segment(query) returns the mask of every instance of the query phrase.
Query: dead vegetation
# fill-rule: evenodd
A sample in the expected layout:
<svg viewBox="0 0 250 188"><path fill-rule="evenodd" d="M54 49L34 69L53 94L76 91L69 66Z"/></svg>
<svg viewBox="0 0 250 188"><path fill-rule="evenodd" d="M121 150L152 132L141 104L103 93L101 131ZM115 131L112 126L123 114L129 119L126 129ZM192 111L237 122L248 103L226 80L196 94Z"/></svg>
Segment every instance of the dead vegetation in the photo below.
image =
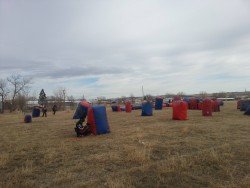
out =
<svg viewBox="0 0 250 188"><path fill-rule="evenodd" d="M140 117L140 110L129 113L112 113L109 108L108 116L111 129L111 134L81 138L76 138L74 131L74 120L72 120L72 112L60 112L54 116L51 114L46 118L41 117L33 120L32 124L23 124L23 114L10 114L0 115L0 187L131 187L250 187L250 117L242 115L242 112L236 110L236 102L227 102L220 113L214 113L214 117L202 117L200 111L189 111L189 121L175 121L171 120L172 109L168 108L161 111L154 111L154 117Z"/></svg>

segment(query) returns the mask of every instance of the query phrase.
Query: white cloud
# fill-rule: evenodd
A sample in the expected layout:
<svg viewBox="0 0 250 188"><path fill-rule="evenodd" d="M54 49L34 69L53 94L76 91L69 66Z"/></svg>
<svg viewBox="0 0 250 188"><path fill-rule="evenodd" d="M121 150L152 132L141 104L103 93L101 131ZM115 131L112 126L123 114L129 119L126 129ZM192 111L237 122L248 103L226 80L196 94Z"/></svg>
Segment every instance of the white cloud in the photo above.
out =
<svg viewBox="0 0 250 188"><path fill-rule="evenodd" d="M13 1L1 0L0 5L0 72L1 78L16 72L34 77L34 89L46 88L50 94L57 87L65 87L71 95L82 96L83 91L90 99L99 96L117 96L134 94L141 95L141 86L143 85L146 93L157 94L182 91L189 93L196 93L200 91L214 92L225 90L231 91L249 89L250 69L249 63L250 57L250 3L244 0L218 1L213 0L201 1L197 0L183 1L168 1L163 0L153 1L64 1Z"/></svg>

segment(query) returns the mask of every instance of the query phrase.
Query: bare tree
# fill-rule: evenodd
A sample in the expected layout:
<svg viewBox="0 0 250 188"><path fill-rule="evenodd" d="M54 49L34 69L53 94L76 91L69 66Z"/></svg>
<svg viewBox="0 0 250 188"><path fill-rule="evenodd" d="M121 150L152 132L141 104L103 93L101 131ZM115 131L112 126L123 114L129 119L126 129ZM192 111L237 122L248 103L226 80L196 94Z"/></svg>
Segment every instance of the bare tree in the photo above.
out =
<svg viewBox="0 0 250 188"><path fill-rule="evenodd" d="M120 98L121 104L124 104L127 98L126 96L121 96Z"/></svg>
<svg viewBox="0 0 250 188"><path fill-rule="evenodd" d="M55 101L53 102L57 103L57 105L59 109L63 109L64 111L65 107L66 91L64 88L59 88L55 91L54 92L54 99Z"/></svg>
<svg viewBox="0 0 250 188"><path fill-rule="evenodd" d="M37 98L38 94L37 91L33 91L32 95L29 96L29 100L33 101L37 101L39 99Z"/></svg>
<svg viewBox="0 0 250 188"><path fill-rule="evenodd" d="M4 113L4 102L9 92L8 87L7 89L7 84L6 80L2 79L0 79L0 94L2 107L1 109L1 113Z"/></svg>
<svg viewBox="0 0 250 188"><path fill-rule="evenodd" d="M15 110L16 106L16 102L15 100L17 96L18 95L24 93L28 93L29 91L29 84L31 83L30 79L24 77L19 74L16 75L14 74L7 78L7 80L10 85L11 101L11 106L10 111L11 111Z"/></svg>
<svg viewBox="0 0 250 188"><path fill-rule="evenodd" d="M199 98L200 96L203 100L204 99L208 97L208 95L206 91L201 91L199 94Z"/></svg>
<svg viewBox="0 0 250 188"><path fill-rule="evenodd" d="M131 93L130 98L133 105L135 102L135 96Z"/></svg>
<svg viewBox="0 0 250 188"><path fill-rule="evenodd" d="M71 95L72 96L68 96L67 99L69 102L70 108L73 110L75 107L75 98Z"/></svg>
<svg viewBox="0 0 250 188"><path fill-rule="evenodd" d="M175 96L175 94L171 93L166 93L165 96L165 98L171 98Z"/></svg>
<svg viewBox="0 0 250 188"><path fill-rule="evenodd" d="M250 98L250 92L249 91L245 91L245 94L246 98Z"/></svg>
<svg viewBox="0 0 250 188"><path fill-rule="evenodd" d="M227 97L227 93L222 91L218 93L218 98L226 98Z"/></svg>
<svg viewBox="0 0 250 188"><path fill-rule="evenodd" d="M178 92L177 95L178 96L182 98L185 96L185 93L181 91L182 92Z"/></svg>
<svg viewBox="0 0 250 188"><path fill-rule="evenodd" d="M22 111L24 111L27 103L27 98L29 97L26 97L26 96L22 94L18 94L15 100L16 104L19 110L20 109Z"/></svg>
<svg viewBox="0 0 250 188"><path fill-rule="evenodd" d="M227 97L227 93L225 92L221 92L217 93L213 93L212 96L216 98L226 98Z"/></svg>
<svg viewBox="0 0 250 188"><path fill-rule="evenodd" d="M228 97L233 98L237 98L237 97L236 93L232 92L230 92L229 94L228 92Z"/></svg>
<svg viewBox="0 0 250 188"><path fill-rule="evenodd" d="M146 94L144 97L145 100L152 102L154 98L151 94Z"/></svg>

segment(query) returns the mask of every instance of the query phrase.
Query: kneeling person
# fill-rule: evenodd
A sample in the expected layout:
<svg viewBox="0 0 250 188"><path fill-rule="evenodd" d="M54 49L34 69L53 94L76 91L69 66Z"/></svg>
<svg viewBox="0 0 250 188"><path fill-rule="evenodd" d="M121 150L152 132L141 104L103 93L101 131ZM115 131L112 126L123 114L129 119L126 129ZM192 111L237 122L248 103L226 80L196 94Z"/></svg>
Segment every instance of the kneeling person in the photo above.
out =
<svg viewBox="0 0 250 188"><path fill-rule="evenodd" d="M90 135L91 133L90 125L89 124L83 125L84 119L80 119L76 124L75 131L77 135L77 137Z"/></svg>

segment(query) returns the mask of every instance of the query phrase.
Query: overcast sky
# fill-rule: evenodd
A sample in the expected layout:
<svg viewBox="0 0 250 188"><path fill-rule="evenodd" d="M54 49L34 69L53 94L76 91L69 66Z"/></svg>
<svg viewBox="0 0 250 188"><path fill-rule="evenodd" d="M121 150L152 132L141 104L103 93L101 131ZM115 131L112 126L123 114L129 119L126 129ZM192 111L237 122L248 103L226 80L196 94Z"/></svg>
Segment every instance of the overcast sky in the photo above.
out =
<svg viewBox="0 0 250 188"><path fill-rule="evenodd" d="M58 88L66 88L68 94L77 97L84 95L88 98L94 98L98 96L114 97L123 95L128 96L132 93L136 95L141 95L141 87L144 86L145 93L156 95L168 93L175 93L182 91L187 94L198 93L202 91L212 92L229 91L239 91L250 90L250 0L129 0L76 0L72 1L66 0L0 0L0 78L4 78L14 73L19 73L33 78L32 91L39 93L43 87L48 96Z"/></svg>

